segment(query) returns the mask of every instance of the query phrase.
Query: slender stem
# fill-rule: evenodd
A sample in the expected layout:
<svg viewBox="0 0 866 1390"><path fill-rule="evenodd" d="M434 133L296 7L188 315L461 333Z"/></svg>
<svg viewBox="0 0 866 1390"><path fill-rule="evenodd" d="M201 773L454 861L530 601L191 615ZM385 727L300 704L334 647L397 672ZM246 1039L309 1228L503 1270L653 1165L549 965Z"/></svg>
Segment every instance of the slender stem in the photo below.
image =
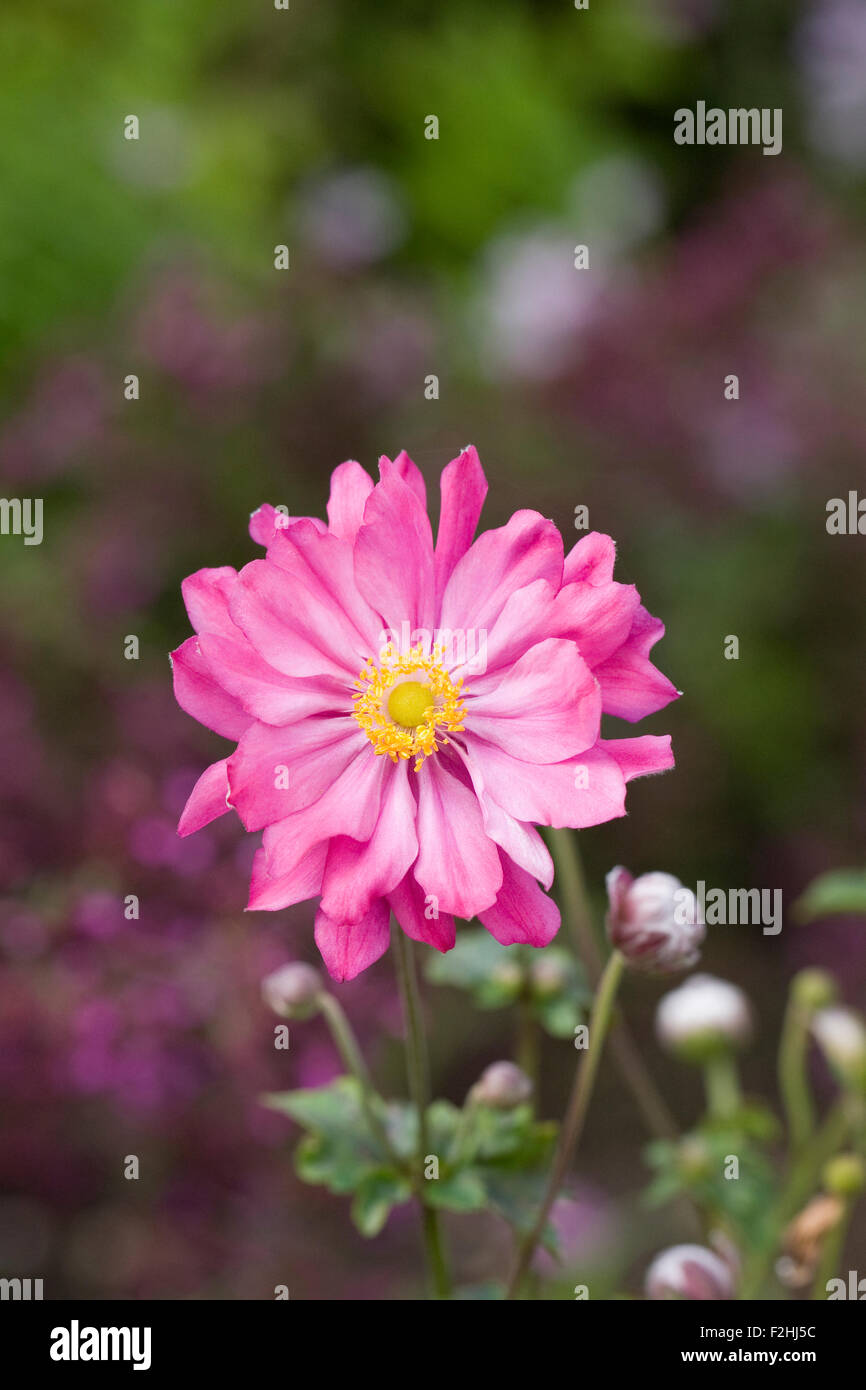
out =
<svg viewBox="0 0 866 1390"><path fill-rule="evenodd" d="M516 1055L517 1063L532 1083L532 1105L537 1104L537 1091L540 1067L540 1029L532 1010L531 1000L527 994L522 994L517 1002L518 1018L517 1024Z"/></svg>
<svg viewBox="0 0 866 1390"><path fill-rule="evenodd" d="M845 1204L838 1221L825 1237L811 1295L812 1301L825 1301L827 1296L827 1282L836 1275L841 1259L848 1227L855 1202L849 1200Z"/></svg>
<svg viewBox="0 0 866 1390"><path fill-rule="evenodd" d="M612 1013L614 1000L624 967L624 958L614 950L603 971L591 1014L589 1030L590 1046L583 1054L576 1069L574 1082L559 1138L545 1194L534 1224L520 1244L506 1297L512 1300L519 1294L551 1209L571 1163L582 1133L591 1098Z"/></svg>
<svg viewBox="0 0 866 1390"><path fill-rule="evenodd" d="M324 993L321 997L319 1003L335 1044L347 1069L359 1082L362 1108L371 1131L394 1165L399 1169L405 1168L404 1161L393 1148L386 1131L375 1110L376 1094L369 1071L350 1023L338 1000L332 994Z"/></svg>
<svg viewBox="0 0 866 1390"><path fill-rule="evenodd" d="M556 868L556 874L564 915L570 926L576 950L585 967L590 982L595 988L602 973L603 961L593 922L576 834L570 830L553 828L547 833ZM611 1031L610 1046L620 1072L640 1111L649 1132L659 1138L674 1140L678 1137L678 1126L644 1062L639 1048L625 1022L618 1018Z"/></svg>
<svg viewBox="0 0 866 1390"><path fill-rule="evenodd" d="M412 1186L421 1205L423 1238L435 1298L448 1299L451 1292L450 1279L444 1254L437 1211L426 1203L422 1170L428 1151L427 1109L430 1101L429 1066L412 942L398 926L393 932L394 950L406 1032L406 1058L410 1094L418 1116L418 1148Z"/></svg>
<svg viewBox="0 0 866 1390"><path fill-rule="evenodd" d="M788 1002L781 1036L778 1067L780 1089L786 1116L791 1155L797 1155L808 1140L814 1128L814 1109L806 1072L806 1061L810 1013L792 995Z"/></svg>
<svg viewBox="0 0 866 1390"><path fill-rule="evenodd" d="M740 1104L740 1089L735 1060L732 1054L726 1051L709 1059L704 1068L704 1075L708 1112L712 1118L720 1120L730 1120L736 1113Z"/></svg>
<svg viewBox="0 0 866 1390"><path fill-rule="evenodd" d="M769 1236L753 1254L746 1268L741 1286L741 1299L747 1301L757 1298L766 1279L784 1227L798 1211L817 1186L822 1167L844 1144L850 1125L850 1118L846 1098L842 1097L834 1105L797 1160L790 1167L787 1179L769 1224Z"/></svg>
<svg viewBox="0 0 866 1390"><path fill-rule="evenodd" d="M556 879L564 911L579 955L582 959L594 985L602 973L603 960L591 913L581 858L575 833L568 829L551 828L547 832L556 869Z"/></svg>

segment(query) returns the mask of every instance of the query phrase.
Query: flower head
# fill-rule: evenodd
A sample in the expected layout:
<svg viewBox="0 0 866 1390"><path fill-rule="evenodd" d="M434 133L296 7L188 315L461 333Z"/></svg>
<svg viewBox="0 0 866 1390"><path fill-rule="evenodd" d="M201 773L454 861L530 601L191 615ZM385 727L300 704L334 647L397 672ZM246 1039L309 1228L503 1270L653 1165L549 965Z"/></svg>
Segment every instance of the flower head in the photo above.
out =
<svg viewBox="0 0 866 1390"><path fill-rule="evenodd" d="M489 1065L471 1089L470 1098L474 1103L497 1109L511 1109L526 1102L532 1094L532 1082L523 1070L513 1062L505 1060Z"/></svg>
<svg viewBox="0 0 866 1390"><path fill-rule="evenodd" d="M269 974L262 982L261 990L264 1001L275 1013L283 1017L306 1018L316 1012L323 989L323 981L317 970L303 962L290 962Z"/></svg>
<svg viewBox="0 0 866 1390"><path fill-rule="evenodd" d="M288 517L265 505L251 518L250 533L266 552L239 572L227 567L201 570L184 581L184 599L196 633L172 654L176 697L184 709L237 747L202 773L178 827L185 836L233 808L248 831L264 832L252 871L249 908L272 911L318 897L315 938L332 977L351 979L386 951L391 913L406 933L445 952L455 943L455 918L478 918L500 942L546 946L559 927L559 913L548 895L554 866L535 825L585 827L623 815L628 780L672 767L669 737L600 738L602 712L635 721L665 706L678 693L648 658L664 627L642 607L636 589L613 581L614 544L607 536L588 534L565 556L558 528L534 511L517 512L506 525L473 539L487 487L476 452L470 446L442 474L440 520L434 545L422 475L405 453L381 460L378 484L353 460L334 470L327 520Z"/></svg>
<svg viewBox="0 0 866 1390"><path fill-rule="evenodd" d="M684 1244L667 1249L657 1256L647 1272L645 1283L647 1297L652 1300L678 1299L698 1301L729 1300L734 1297L734 1278L729 1264L718 1254L706 1247L692 1244Z"/></svg>
<svg viewBox="0 0 866 1390"><path fill-rule="evenodd" d="M744 993L736 985L706 974L696 974L661 999L656 1013L656 1030L660 1041L669 1049L685 1057L700 1061L713 1053L747 1043L751 1037L752 1025L751 1009Z"/></svg>
<svg viewBox="0 0 866 1390"><path fill-rule="evenodd" d="M625 868L618 866L606 876L609 904L607 928L612 945L621 951L631 966L645 971L664 974L688 968L696 963L705 932L695 895L670 874L659 872L648 873L635 879Z"/></svg>
<svg viewBox="0 0 866 1390"><path fill-rule="evenodd" d="M866 1025L860 1015L853 1010L842 1006L834 1005L820 1010L813 1017L811 1025L812 1033L831 1066L843 1082L866 1090Z"/></svg>

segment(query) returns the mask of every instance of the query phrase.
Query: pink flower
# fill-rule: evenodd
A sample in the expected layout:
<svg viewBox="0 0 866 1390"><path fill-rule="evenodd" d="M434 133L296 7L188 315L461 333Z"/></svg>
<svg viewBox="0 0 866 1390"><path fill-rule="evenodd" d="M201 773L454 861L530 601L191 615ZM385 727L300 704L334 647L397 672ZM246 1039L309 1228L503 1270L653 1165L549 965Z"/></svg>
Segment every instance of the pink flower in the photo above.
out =
<svg viewBox="0 0 866 1390"><path fill-rule="evenodd" d="M378 485L352 460L333 472L327 525L315 518L287 518L266 505L251 517L250 534L267 552L238 572L228 567L199 570L182 587L195 634L173 653L175 697L188 713L238 746L201 775L180 818L179 832L186 836L233 807L248 831L264 831L252 872L249 909L274 911L319 896L314 937L332 977L349 980L380 957L388 946L390 913L409 936L447 952L455 942L455 918L478 918L500 942L546 946L559 928L559 912L548 895L554 866L534 824L585 828L624 814L627 780L673 766L669 736L601 739L601 712L635 721L665 706L677 693L648 657L664 626L644 610L634 587L613 582L614 542L589 533L566 556L555 524L528 509L472 542L487 486L475 449L468 447L443 470L439 531L434 547L422 475L406 454L381 459Z"/></svg>

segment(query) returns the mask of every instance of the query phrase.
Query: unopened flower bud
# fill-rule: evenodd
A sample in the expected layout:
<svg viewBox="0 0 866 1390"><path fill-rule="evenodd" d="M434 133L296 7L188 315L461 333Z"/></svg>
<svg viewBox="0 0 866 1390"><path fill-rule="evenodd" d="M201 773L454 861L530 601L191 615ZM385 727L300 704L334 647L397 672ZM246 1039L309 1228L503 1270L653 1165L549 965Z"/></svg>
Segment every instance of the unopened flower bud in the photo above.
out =
<svg viewBox="0 0 866 1390"><path fill-rule="evenodd" d="M839 1197L848 1198L858 1195L866 1183L866 1172L863 1161L858 1155L849 1153L836 1156L825 1165L822 1175L823 1185L829 1193Z"/></svg>
<svg viewBox="0 0 866 1390"><path fill-rule="evenodd" d="M826 972L816 968L808 968L800 971L793 978L791 988L792 995L796 1002L811 1012L812 1011L825 1008L834 1002L836 995L835 980Z"/></svg>
<svg viewBox="0 0 866 1390"><path fill-rule="evenodd" d="M652 1300L679 1299L694 1301L729 1300L734 1297L734 1278L728 1264L718 1255L708 1248L691 1243L669 1248L657 1256L647 1272L645 1283L646 1296Z"/></svg>
<svg viewBox="0 0 866 1390"><path fill-rule="evenodd" d="M611 944L621 952L633 968L664 974L692 967L698 960L705 930L695 895L670 874L655 871L635 878L625 868L618 866L609 872L606 879L609 902L607 928Z"/></svg>
<svg viewBox="0 0 866 1390"><path fill-rule="evenodd" d="M319 998L323 991L323 981L318 971L308 964L301 962L292 962L281 967L267 976L262 982L261 989L264 1001L276 1014L282 1017L302 1019L310 1017L317 1011Z"/></svg>
<svg viewBox="0 0 866 1390"><path fill-rule="evenodd" d="M474 1103L502 1110L512 1109L528 1100L532 1092L532 1083L527 1075L515 1064L509 1061L499 1061L488 1066L470 1091L470 1100Z"/></svg>
<svg viewBox="0 0 866 1390"><path fill-rule="evenodd" d="M693 1180L705 1177L712 1171L712 1157L706 1144L699 1136L687 1136L678 1143L676 1154L677 1166L681 1174L688 1179Z"/></svg>
<svg viewBox="0 0 866 1390"><path fill-rule="evenodd" d="M743 1045L750 1039L752 1030L751 1011L746 997L739 988L727 982L705 974L696 974L661 999L656 1014L656 1032L661 1043L667 1048L687 1060L701 1062L733 1046Z"/></svg>
<svg viewBox="0 0 866 1390"><path fill-rule="evenodd" d="M569 983L569 973L568 968L562 960L555 957L546 958L542 956L539 960L533 963L531 976L533 989L536 995L542 998L549 998L563 991Z"/></svg>
<svg viewBox="0 0 866 1390"><path fill-rule="evenodd" d="M839 1005L819 1010L813 1017L811 1026L813 1034L819 1046L843 1083L866 1089L866 1027L861 1016L853 1010Z"/></svg>
<svg viewBox="0 0 866 1390"><path fill-rule="evenodd" d="M520 966L513 961L504 961L496 965L490 975L490 979L499 988L506 991L517 993L523 982L523 972Z"/></svg>

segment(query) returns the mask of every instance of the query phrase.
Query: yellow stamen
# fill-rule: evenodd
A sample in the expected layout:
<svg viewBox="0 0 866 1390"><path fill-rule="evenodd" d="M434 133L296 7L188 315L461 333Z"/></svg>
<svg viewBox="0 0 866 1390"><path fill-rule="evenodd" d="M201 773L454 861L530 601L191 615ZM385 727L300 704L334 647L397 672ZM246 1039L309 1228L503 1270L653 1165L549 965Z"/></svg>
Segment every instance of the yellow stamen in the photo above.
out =
<svg viewBox="0 0 866 1390"><path fill-rule="evenodd" d="M442 648L436 648L426 656L422 643L401 657L389 646L382 651L379 668L370 660L356 682L355 717L379 756L386 753L393 760L415 758L416 772L424 759L449 741L444 733L462 731L465 711L461 697L462 679L454 682L441 664Z"/></svg>

